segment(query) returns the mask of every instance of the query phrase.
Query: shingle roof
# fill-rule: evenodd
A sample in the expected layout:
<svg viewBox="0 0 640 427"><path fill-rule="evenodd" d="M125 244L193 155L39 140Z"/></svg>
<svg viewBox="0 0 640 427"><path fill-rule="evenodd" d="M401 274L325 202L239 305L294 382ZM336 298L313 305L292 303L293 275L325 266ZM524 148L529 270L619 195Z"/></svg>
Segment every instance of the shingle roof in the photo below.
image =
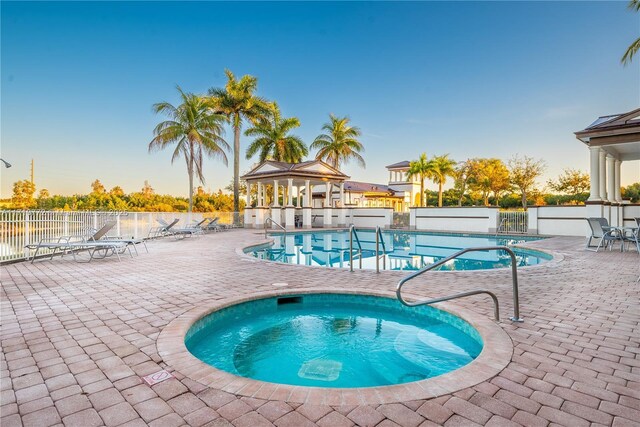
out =
<svg viewBox="0 0 640 427"><path fill-rule="evenodd" d="M410 166L410 162L405 160L406 161L403 161L386 166L387 169L402 168L407 168Z"/></svg>

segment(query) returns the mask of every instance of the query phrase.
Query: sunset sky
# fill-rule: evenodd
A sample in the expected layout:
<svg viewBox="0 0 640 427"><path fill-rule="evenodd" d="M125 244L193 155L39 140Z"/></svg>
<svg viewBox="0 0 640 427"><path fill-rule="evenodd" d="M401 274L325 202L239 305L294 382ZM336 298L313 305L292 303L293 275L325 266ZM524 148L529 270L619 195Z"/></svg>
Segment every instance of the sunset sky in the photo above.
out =
<svg viewBox="0 0 640 427"><path fill-rule="evenodd" d="M626 9L626 2L375 2L341 3L77 2L2 2L1 21L1 157L14 166L1 169L1 197L10 197L12 182L29 177L30 160L34 158L37 189L46 188L53 194L87 193L94 179L100 179L108 189L118 184L127 192L138 191L147 179L157 192L187 195L188 183L184 160L170 165L171 151L147 153L154 126L165 117L155 115L150 106L159 101L178 102L175 85L197 94L225 84L224 69L259 77L259 95L279 102L283 115L299 117L302 126L294 132L310 145L330 113L349 116L362 131L366 169L350 163L344 170L354 180L384 183L389 179L384 165L417 158L423 151L429 155L449 153L456 161L474 157L497 157L506 160L516 153L544 159L549 167L541 183L568 167L588 170L589 150L573 136L599 116L625 112L640 107L640 58L625 68L619 62L627 46L639 36L640 16ZM232 169L215 160L205 160L206 188L217 190L232 181ZM640 181L640 161L623 164L622 185ZM247 171L255 161L243 158L250 139L242 136L241 172ZM234 136L228 128L225 138L231 143Z"/></svg>

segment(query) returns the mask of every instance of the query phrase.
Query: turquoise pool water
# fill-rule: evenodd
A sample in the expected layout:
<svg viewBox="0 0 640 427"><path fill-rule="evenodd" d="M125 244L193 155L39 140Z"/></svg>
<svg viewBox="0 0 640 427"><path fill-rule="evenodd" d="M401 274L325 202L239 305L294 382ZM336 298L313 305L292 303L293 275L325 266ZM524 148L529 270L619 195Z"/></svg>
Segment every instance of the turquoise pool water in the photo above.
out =
<svg viewBox="0 0 640 427"><path fill-rule="evenodd" d="M482 235L426 233L386 231L382 233L386 251L385 268L391 270L417 270L436 262L464 248L497 245L512 246L526 241L539 240L539 238L519 236L501 236L497 237ZM349 231L316 231L303 233L273 234L274 244L252 249L248 253L259 259L295 264L344 268L349 268ZM510 257L505 251L489 251L487 252L470 252L442 266L439 270L474 270L510 267ZM359 230L358 234L362 249L362 269L375 269L375 231ZM552 258L540 252L514 248L519 266L537 265ZM360 268L360 260L355 255L354 268ZM382 259L379 267L383 269ZM354 250L358 248L354 241Z"/></svg>
<svg viewBox="0 0 640 427"><path fill-rule="evenodd" d="M478 356L483 346L481 337L473 327L460 318L432 307L407 308L394 299L362 295L328 294L311 294L263 299L240 304L220 310L200 320L188 331L185 341L187 348L194 356L215 367L233 374L269 382L307 386L347 388L391 385L420 380L440 375L466 365Z"/></svg>

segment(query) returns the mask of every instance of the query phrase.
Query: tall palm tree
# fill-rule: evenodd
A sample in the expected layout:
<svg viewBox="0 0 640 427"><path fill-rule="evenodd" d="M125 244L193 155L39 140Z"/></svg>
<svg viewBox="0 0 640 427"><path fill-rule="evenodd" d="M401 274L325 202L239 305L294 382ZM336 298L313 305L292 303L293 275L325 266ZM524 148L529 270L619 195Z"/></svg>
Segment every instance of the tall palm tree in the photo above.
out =
<svg viewBox="0 0 640 427"><path fill-rule="evenodd" d="M434 173L434 166L432 161L427 160L426 153L422 153L418 160L410 162L409 169L407 173L408 178L411 179L418 175L420 182L420 207L424 206L424 187L425 179L432 177Z"/></svg>
<svg viewBox="0 0 640 427"><path fill-rule="evenodd" d="M247 160L259 152L260 162L270 159L292 163L299 163L308 153L308 149L302 140L298 136L288 134L291 130L300 127L300 122L296 117L282 118L278 105L274 101L270 112L264 119L260 120L252 127L245 131L245 136L255 137L254 141L250 144L247 150L246 156Z"/></svg>
<svg viewBox="0 0 640 427"><path fill-rule="evenodd" d="M631 63L633 56L637 53L640 48L640 38L638 38L628 47L626 51L621 60L621 61L625 66ZM629 0L628 8L636 12L640 11L640 0Z"/></svg>
<svg viewBox="0 0 640 427"><path fill-rule="evenodd" d="M244 75L239 79L229 70L224 70L227 77L227 82L224 88L210 88L209 93L211 105L216 112L224 114L230 119L234 134L233 155L234 153L234 183L233 194L234 192L233 204L235 213L239 211L239 190L240 186L239 173L240 133L241 135L242 122L246 120L252 123L256 123L267 114L269 109L268 102L264 99L255 95L257 88L257 78L250 75Z"/></svg>
<svg viewBox="0 0 640 427"><path fill-rule="evenodd" d="M221 159L226 166L227 158L225 151L231 148L221 136L224 132L223 124L226 120L225 116L215 113L209 108L208 100L193 94L183 92L180 87L177 87L182 103L176 107L167 102L155 103L152 108L156 114L162 113L170 118L158 124L154 130L154 137L149 144L149 151L161 150L175 143L171 162L182 155L186 162L189 179L189 213L193 210L193 186L194 174L203 184L205 181L202 166L204 155Z"/></svg>
<svg viewBox="0 0 640 427"><path fill-rule="evenodd" d="M364 152L364 148L362 144L358 139L361 134L360 128L349 125L350 119L346 116L341 118L330 113L330 121L324 124L321 129L326 132L321 134L312 142L310 149L318 149L315 159L321 159L338 169L342 163L355 159L362 167L366 167L365 161L359 152Z"/></svg>
<svg viewBox="0 0 640 427"><path fill-rule="evenodd" d="M438 206L442 208L443 202L443 187L448 177L454 177L456 162L448 157L450 155L446 154L447 155L436 156L435 155L431 161L432 165L432 179L434 183L438 184Z"/></svg>

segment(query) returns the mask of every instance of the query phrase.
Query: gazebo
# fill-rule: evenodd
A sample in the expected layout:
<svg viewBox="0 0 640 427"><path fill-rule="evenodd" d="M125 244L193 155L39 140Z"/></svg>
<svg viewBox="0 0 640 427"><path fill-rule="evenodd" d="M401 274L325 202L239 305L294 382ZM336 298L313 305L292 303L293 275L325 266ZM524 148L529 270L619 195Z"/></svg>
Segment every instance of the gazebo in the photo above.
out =
<svg viewBox="0 0 640 427"><path fill-rule="evenodd" d="M622 210L617 208L623 203L621 195L620 170L622 162L627 161L640 160L640 108L625 113L605 116L600 117L585 129L574 133L576 137L588 146L590 151L590 196L587 202L589 216L608 217L616 225L623 223Z"/></svg>
<svg viewBox="0 0 640 427"><path fill-rule="evenodd" d="M325 198L322 209L322 227L331 227L333 211L337 210L338 226L346 226L346 212L344 200L344 183L349 177L335 168L320 160L315 160L298 163L290 163L267 160L254 168L248 173L241 177L247 184L247 196L245 212L245 226L259 228L264 226L265 220L269 217L275 222L288 229L293 229L297 224L305 228L311 228L313 223L312 206L313 187L321 185L325 190ZM256 186L257 194L256 207L251 207L251 187ZM339 198L333 207L332 193L335 186L339 188ZM267 193L267 185L274 189L272 202L268 204ZM283 207L279 201L279 194L280 187L284 188ZM297 202L295 206L293 201L295 191Z"/></svg>

